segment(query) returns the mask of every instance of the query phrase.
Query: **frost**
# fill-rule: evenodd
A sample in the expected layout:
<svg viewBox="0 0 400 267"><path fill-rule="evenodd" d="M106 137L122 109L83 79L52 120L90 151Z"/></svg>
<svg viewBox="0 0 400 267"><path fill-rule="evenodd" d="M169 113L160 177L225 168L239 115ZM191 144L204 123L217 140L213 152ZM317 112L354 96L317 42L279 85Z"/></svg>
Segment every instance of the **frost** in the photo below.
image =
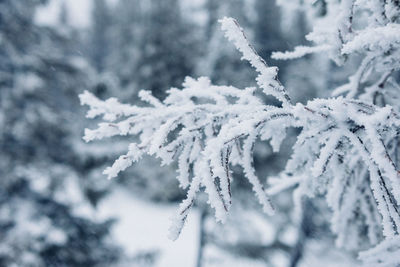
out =
<svg viewBox="0 0 400 267"><path fill-rule="evenodd" d="M265 94L269 94L276 97L277 99L281 101L284 105L289 103L290 99L283 87L277 78L277 73L278 69L275 67L269 67L264 60L257 53L253 47L249 44L245 35L242 29L239 25L236 20L226 17L220 20L222 30L225 31L225 35L235 46L242 54L242 59L247 60L255 69L259 74L256 80L259 86L263 89Z"/></svg>
<svg viewBox="0 0 400 267"><path fill-rule="evenodd" d="M303 46L297 46L294 51L290 52L288 51L281 53L283 52L273 52L271 56L273 59L284 60L299 58L304 56L308 54L316 53L320 53L326 51L330 49L330 45L322 45L320 46L311 47Z"/></svg>
<svg viewBox="0 0 400 267"><path fill-rule="evenodd" d="M110 179L116 177L118 174L120 172L131 166L134 162L136 162L140 159L143 154L141 150L137 145L133 143L134 144L130 144L128 153L125 155L120 156L114 163L112 166L104 170L103 174L107 175L109 180Z"/></svg>
<svg viewBox="0 0 400 267"><path fill-rule="evenodd" d="M362 54L363 59L356 73L349 77L349 82L336 89L332 98L310 100L307 104L292 103L287 91L277 78L277 68L268 66L249 43L242 29L233 18L223 18L220 22L225 35L242 54L242 59L247 60L258 74L256 80L259 88L240 89L230 86L215 86L205 76L198 79L186 78L182 89L171 88L166 99L161 102L144 90L139 95L148 105L144 107L132 106L120 103L113 98L103 102L86 91L81 97L82 104L89 105L88 117L102 116L104 120L96 130L86 130L84 139L88 141L116 135L135 136L138 142L131 145L128 154L120 157L105 173L111 178L128 167L145 153L158 157L166 164L176 161L178 165L178 179L182 188L188 188L187 197L181 204L170 231L170 237L176 240L184 225L187 215L195 202L196 195L203 186L208 196L208 202L215 211L217 221L225 222L231 206L231 195L232 165L240 165L265 213L272 214L274 210L268 194L273 195L292 187L297 187L294 193L296 212L302 212L300 203L302 196L324 195L332 213L331 224L338 246L358 250L366 243L374 245L381 241L386 244L398 239L400 224L400 177L396 161L400 126L398 103L395 107L377 104L375 94L399 88L390 76L400 68L398 23L371 10L372 4L363 6L357 1L328 1L327 16L319 20L313 32L306 37L317 46L295 48L294 53L274 53L275 58L285 59L304 56L309 53L328 51L330 57L338 63L343 63L351 53ZM253 152L256 139L269 140L275 152L277 152L288 128L297 128L300 132L286 167L277 177L267 179L268 188L256 176L253 161ZM370 10L378 20L369 20L365 29L353 29L353 19ZM259 93L274 97L282 103L277 106L265 105ZM373 256L366 262L375 262ZM369 86L364 92L365 82Z"/></svg>
<svg viewBox="0 0 400 267"><path fill-rule="evenodd" d="M395 46L400 47L400 25L396 24L387 24L387 25L371 29L365 29L357 33L357 35L350 41L345 44L342 49L342 54L348 54L362 50L373 51L388 51Z"/></svg>

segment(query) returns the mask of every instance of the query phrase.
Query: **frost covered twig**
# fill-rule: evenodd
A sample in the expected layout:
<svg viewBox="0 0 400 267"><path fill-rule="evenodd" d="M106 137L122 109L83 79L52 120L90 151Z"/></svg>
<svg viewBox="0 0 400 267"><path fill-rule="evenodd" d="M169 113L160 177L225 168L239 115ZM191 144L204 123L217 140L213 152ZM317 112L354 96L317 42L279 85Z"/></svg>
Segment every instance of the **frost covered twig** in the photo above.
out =
<svg viewBox="0 0 400 267"><path fill-rule="evenodd" d="M369 84L375 79L375 75L381 76L383 80L387 80L392 74L400 69L400 24L398 23L400 10L398 1L368 0L344 0L340 1L326 1L326 10L327 14L321 18L316 18L313 31L305 37L315 45L311 46L301 46L295 47L294 51L280 52L276 52L272 54L272 58L284 60L298 58L311 53L328 52L331 59L342 65L352 54L357 54L362 55L363 59L358 69L353 75L349 77L349 82L335 89L333 95L344 95L348 98L352 98L360 96L364 101L373 102L374 94L370 92L383 91L382 83L377 83L363 93L363 85ZM281 1L280 6L290 5L289 1ZM360 20L367 21L360 29ZM389 86L385 86L385 90L394 90ZM388 92L384 92L383 95L388 95Z"/></svg>
<svg viewBox="0 0 400 267"><path fill-rule="evenodd" d="M118 135L136 136L139 141L130 145L128 153L120 157L105 173L112 178L138 160L146 153L161 158L163 164L169 164L174 161L178 162L178 178L181 188L188 188L187 198L181 203L175 222L171 228L171 239L177 238L195 201L197 192L204 186L209 198L209 203L215 210L216 220L224 222L231 206L231 165L241 166L246 177L252 185L254 192L265 212L272 214L273 208L266 192L273 194L292 186L297 186L296 194L305 195L325 194L329 205L333 209L332 227L338 236L338 244L344 246L352 228L367 224L368 239L373 245L379 241L382 231L379 225L382 216L383 237L394 238L398 236L400 227L400 216L398 208L400 201L400 179L397 166L389 149L400 131L400 119L395 109L389 106L381 107L369 102L346 97L310 100L307 104L292 104L286 91L277 78L277 70L268 66L250 45L237 22L230 18L225 18L220 22L228 37L259 74L257 84L266 95L271 95L282 101L282 106L266 106L255 93L257 88L240 89L230 86L215 86L205 77L197 79L186 78L181 90L173 88L169 90L167 98L161 102L143 90L139 95L149 106L141 107L122 104L113 99L102 102L87 92L81 95L81 102L90 106L88 117L101 116L108 122L100 123L98 129L85 131L85 141ZM253 161L253 150L256 140L269 140L273 150L277 152L289 126L301 129L287 166L280 176L286 179L275 179L273 187L265 190L263 184L256 176ZM346 36L345 40L350 40L354 33L347 27ZM352 236L358 235L358 231L352 231Z"/></svg>
<svg viewBox="0 0 400 267"><path fill-rule="evenodd" d="M334 96L343 96L349 99L354 99L353 103L358 103L360 109L365 115L352 119L351 123L355 123L352 133L338 143L337 150L343 150L343 141L352 143L353 148L337 154L337 159L329 158L337 161L337 169L329 171L336 177L327 191L327 201L333 209L332 229L338 235L337 242L339 246L358 250L365 245L364 239L373 245L380 242L382 233L386 240L376 248L382 248L384 243L388 251L391 244L393 251L398 251L399 221L400 202L399 175L398 140L399 134L397 121L400 104L398 97L400 88L395 78L400 69L400 8L399 1L367 0L343 0L341 1L324 1L325 15L314 19L314 30L305 37L315 46L295 48L294 52L274 53L272 58L281 59L297 58L309 53L328 51L331 59L340 65L350 60L361 58L360 63L354 74L348 77L348 82L336 88L333 92ZM368 266L396 266L400 264L400 258L384 259L385 252L372 249L367 253L361 253L360 258ZM378 113L384 114L388 104L392 106L391 116L381 115L377 116ZM367 236L360 234L361 229L366 229ZM383 225L383 233L378 225L381 220ZM287 5L286 1L280 1L281 6Z"/></svg>
<svg viewBox="0 0 400 267"><path fill-rule="evenodd" d="M235 46L243 55L242 59L247 60L255 69L259 74L256 79L259 86L263 89L265 94L274 96L284 104L282 105L286 105L290 104L290 98L285 89L280 82L277 77L278 73L278 67L269 67L263 58L261 58L253 47L249 42L243 30L235 19L225 17L221 21L221 28L225 31L225 35Z"/></svg>

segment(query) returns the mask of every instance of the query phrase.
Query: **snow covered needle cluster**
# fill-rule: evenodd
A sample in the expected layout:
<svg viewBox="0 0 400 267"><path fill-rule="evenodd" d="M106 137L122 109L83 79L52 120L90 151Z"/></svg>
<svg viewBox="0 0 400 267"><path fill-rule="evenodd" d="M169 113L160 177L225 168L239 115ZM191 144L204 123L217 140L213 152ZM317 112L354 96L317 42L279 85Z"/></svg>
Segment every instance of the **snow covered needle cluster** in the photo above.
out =
<svg viewBox="0 0 400 267"><path fill-rule="evenodd" d="M336 28L321 19L314 32L309 35L311 40L316 42L318 48L303 48L292 53L277 53L276 57L300 56L300 51L330 50L333 59L344 59L354 51L365 56L359 71L349 78L349 83L336 90L337 97L326 99L314 99L305 105L292 103L288 94L277 78L277 68L268 66L249 43L241 28L233 18L225 18L220 21L227 38L231 41L258 73L257 82L259 88L240 89L230 86L214 86L204 77L198 79L186 78L182 89L171 88L166 99L161 102L146 91L140 91L140 98L149 104L144 107L121 104L114 97L103 102L88 92L81 95L81 103L89 106L88 118L102 115L104 120L95 131L86 129L84 139L88 141L119 135L135 136L127 154L120 157L104 173L112 178L138 160L146 153L160 158L163 164L178 163L178 179L182 188L188 188L187 198L181 203L177 217L171 229L171 239L177 239L198 192L203 186L209 197L209 203L215 210L216 219L224 223L231 205L232 165L239 165L252 186L255 194L266 213L272 214L274 209L267 195L296 185L295 199L299 200L302 196L325 195L332 212L332 228L337 236L337 245L355 250L360 250L384 240L380 245L360 255L366 264L388 266L383 251L390 254L390 261L399 263L400 232L400 175L397 169L397 155L400 126L399 106L385 106L377 104L377 95L385 96L390 90L399 89L391 74L399 69L400 55L400 39L398 19L398 3L394 1L345 1L328 1L331 5L327 17L337 21ZM289 161L279 177L270 181L271 187L266 190L257 177L253 163L253 151L256 140L269 140L274 151L278 151L289 127L295 127L301 130ZM369 11L373 14L365 29L353 30L354 16ZM282 102L279 106L266 105L256 93L258 90Z"/></svg>

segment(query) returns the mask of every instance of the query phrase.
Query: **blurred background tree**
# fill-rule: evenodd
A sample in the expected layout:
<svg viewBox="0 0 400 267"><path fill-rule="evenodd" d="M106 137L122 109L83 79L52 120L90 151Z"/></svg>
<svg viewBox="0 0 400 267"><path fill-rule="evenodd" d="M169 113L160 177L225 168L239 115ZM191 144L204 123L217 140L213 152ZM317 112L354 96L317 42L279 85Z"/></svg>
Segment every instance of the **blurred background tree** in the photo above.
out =
<svg viewBox="0 0 400 267"><path fill-rule="evenodd" d="M72 42L77 33L67 25L64 11L55 27L38 26L34 21L35 9L47 1L1 1L0 6L0 130L0 161L1 185L0 193L1 231L0 266L108 266L116 262L120 256L120 249L112 243L108 233L112 224L112 220L104 221L92 219L91 212L90 197L85 189L83 177L91 166L87 166L80 160L74 145L82 131L77 129L83 125L83 120L79 118L79 103L75 95L84 89L91 86L94 73L85 58L74 52L79 43Z"/></svg>

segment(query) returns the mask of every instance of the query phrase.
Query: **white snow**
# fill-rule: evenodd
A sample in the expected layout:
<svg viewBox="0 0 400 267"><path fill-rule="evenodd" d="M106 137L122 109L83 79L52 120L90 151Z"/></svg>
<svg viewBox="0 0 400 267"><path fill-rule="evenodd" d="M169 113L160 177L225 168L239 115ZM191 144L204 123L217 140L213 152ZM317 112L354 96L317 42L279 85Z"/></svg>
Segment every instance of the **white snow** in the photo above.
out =
<svg viewBox="0 0 400 267"><path fill-rule="evenodd" d="M169 205L152 203L137 198L126 190L122 188L115 191L102 202L99 208L99 216L102 218L114 217L118 219L112 229L112 234L118 243L122 245L128 254L134 254L143 251L149 251L158 250L160 254L155 266L162 266L187 267L196 266L198 244L199 242L199 223L200 217L198 211L194 209L189 213L186 225L177 241L171 241L168 237L168 228L171 223L171 217L175 214L177 206L174 204Z"/></svg>

